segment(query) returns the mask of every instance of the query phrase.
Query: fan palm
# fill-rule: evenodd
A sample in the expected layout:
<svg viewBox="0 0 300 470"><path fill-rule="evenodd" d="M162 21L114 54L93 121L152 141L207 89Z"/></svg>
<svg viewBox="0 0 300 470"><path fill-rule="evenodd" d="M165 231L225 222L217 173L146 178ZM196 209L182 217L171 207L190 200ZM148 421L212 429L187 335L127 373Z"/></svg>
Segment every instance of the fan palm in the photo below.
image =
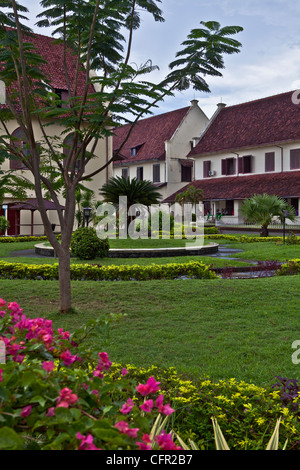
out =
<svg viewBox="0 0 300 470"><path fill-rule="evenodd" d="M245 200L241 208L241 213L247 222L253 223L257 223L261 225L261 230L260 235L266 238L269 234L268 226L271 222L273 217L278 217L282 220L284 211L288 211L288 215L287 218L292 221L295 220L295 209L284 200L276 195L270 195L265 193L263 194L255 194L250 198Z"/></svg>

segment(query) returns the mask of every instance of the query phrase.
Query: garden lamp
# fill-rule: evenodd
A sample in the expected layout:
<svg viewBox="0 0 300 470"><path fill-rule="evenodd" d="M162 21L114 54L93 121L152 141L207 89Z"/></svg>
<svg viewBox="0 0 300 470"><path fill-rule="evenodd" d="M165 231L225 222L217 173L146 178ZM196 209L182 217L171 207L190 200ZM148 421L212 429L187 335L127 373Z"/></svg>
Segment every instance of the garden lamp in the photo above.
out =
<svg viewBox="0 0 300 470"><path fill-rule="evenodd" d="M290 215L291 215L289 211L287 210L283 210L283 244L285 244L285 230L286 218Z"/></svg>
<svg viewBox="0 0 300 470"><path fill-rule="evenodd" d="M84 217L86 221L86 225L87 227L89 223L89 219L91 214L92 208L90 207L87 207L83 208L83 211Z"/></svg>

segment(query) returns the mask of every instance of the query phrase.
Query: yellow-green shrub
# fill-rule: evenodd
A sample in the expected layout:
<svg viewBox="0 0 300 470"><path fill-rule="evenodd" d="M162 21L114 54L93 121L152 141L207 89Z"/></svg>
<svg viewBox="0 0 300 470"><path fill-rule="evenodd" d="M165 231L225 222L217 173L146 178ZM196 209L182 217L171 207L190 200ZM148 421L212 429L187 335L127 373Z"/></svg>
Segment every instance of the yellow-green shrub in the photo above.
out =
<svg viewBox="0 0 300 470"><path fill-rule="evenodd" d="M93 280L97 281L106 280L139 280L162 279L174 279L182 276L193 277L199 279L216 279L217 275L204 264L199 262L190 262L186 263L173 263L165 265L155 265L155 264L144 266L134 265L106 266L86 264L71 264L71 280ZM44 279L51 280L58 279L58 264L49 265L45 264L41 265L31 265L19 263L8 263L0 260L0 277L14 279Z"/></svg>

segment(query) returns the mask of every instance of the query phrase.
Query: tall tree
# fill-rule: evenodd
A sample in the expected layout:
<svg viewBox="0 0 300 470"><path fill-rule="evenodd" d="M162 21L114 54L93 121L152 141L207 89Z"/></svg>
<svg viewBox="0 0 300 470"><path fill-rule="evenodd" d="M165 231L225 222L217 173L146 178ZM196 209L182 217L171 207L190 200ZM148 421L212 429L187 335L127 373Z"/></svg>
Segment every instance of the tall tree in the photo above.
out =
<svg viewBox="0 0 300 470"><path fill-rule="evenodd" d="M142 25L141 18L143 14L150 14L158 23L164 21L160 7L161 0L44 0L40 2L44 10L39 16L38 26L55 28L54 35L62 45L64 53L61 64L57 64L64 72L69 97L67 101L53 92L49 78L43 71L45 62L35 49L30 39L30 32L22 23L28 10L14 0L0 1L0 79L5 82L7 90L6 106L0 109L1 134L0 139L1 157L18 158L32 174L37 201L46 235L58 255L59 265L60 311L67 312L71 309L70 244L74 222L76 203L76 189L101 172L112 162L112 158L91 171L89 163L96 158L95 151L98 142L111 135L116 124L130 122L128 134L118 150L120 152L137 121L149 113L161 100L179 90L185 90L192 86L195 90L210 92L204 76L222 76L221 71L224 67L223 55L240 52L241 43L231 37L243 29L237 26L223 27L213 21L200 23L200 28L192 30L175 60L170 65L170 72L162 82L156 83L147 80L145 76L155 68L149 60L135 68L131 63L134 32ZM43 198L46 190L56 207L61 229L61 244L53 234ZM25 136L28 150L14 144L7 124L12 119L16 120ZM74 137L66 156L63 151L62 142L65 136L71 133ZM47 131L52 124L61 125L61 133L53 138ZM79 79L83 63L85 72L85 82L83 91L79 91ZM66 59L71 50L76 63L70 73ZM65 210L61 210L60 199L63 194ZM38 138L34 122L38 124Z"/></svg>

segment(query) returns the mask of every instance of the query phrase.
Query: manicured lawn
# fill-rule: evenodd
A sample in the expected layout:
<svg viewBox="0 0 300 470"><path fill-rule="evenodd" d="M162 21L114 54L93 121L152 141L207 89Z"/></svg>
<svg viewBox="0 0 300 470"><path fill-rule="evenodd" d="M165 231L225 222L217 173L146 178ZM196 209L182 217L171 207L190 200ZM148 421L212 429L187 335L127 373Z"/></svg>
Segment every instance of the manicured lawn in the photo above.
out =
<svg viewBox="0 0 300 470"><path fill-rule="evenodd" d="M272 260L285 261L291 259L300 258L300 245L288 245L278 244L275 242L259 242L257 243L231 243L230 246L232 248L237 248L243 250L243 253L237 253L235 257L244 259L261 260L265 261L268 260Z"/></svg>
<svg viewBox="0 0 300 470"><path fill-rule="evenodd" d="M1 280L1 297L9 301L17 301L24 309L25 314L33 317L40 316L51 318L56 326L72 330L91 318L107 317L111 314L121 314L121 319L107 332L94 339L98 348L106 350L114 361L141 366L154 364L164 367L174 366L177 370L201 376L207 375L215 379L235 377L236 379L261 385L273 382L276 375L300 379L300 366L292 363L292 342L299 339L300 277L288 277L240 280L206 280L122 282L73 282L73 298L76 313L62 316L57 313L58 283L54 281L17 281Z"/></svg>

